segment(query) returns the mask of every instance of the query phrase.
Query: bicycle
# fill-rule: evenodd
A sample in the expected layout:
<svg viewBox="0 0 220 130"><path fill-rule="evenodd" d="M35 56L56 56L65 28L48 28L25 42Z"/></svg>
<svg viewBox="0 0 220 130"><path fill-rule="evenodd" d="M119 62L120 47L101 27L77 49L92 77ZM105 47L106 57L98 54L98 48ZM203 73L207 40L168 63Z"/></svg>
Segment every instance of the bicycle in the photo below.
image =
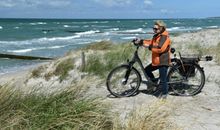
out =
<svg viewBox="0 0 220 130"><path fill-rule="evenodd" d="M174 54L174 58L170 59L172 64L169 68L167 76L168 83L169 89L169 94L172 94L182 96L192 96L197 94L200 93L205 83L205 76L203 68L199 65L199 61L204 60L209 61L213 60L211 56L201 57L194 57L188 58L182 57L180 53L179 54L180 59L176 57L175 50L176 49L172 48L170 53ZM146 73L144 67L140 58L139 57L138 52L140 45L133 43L136 47L136 49L131 60L128 59L126 64L123 64L114 68L108 75L107 77L106 84L108 90L113 96L118 97L128 97L133 95L137 93L139 89L140 85L143 81L139 71L133 66L137 62L141 69L144 75L144 76L148 82L148 86L154 86L150 88L150 91L154 93L158 91L159 89L159 81L155 83L155 82L150 79Z"/></svg>

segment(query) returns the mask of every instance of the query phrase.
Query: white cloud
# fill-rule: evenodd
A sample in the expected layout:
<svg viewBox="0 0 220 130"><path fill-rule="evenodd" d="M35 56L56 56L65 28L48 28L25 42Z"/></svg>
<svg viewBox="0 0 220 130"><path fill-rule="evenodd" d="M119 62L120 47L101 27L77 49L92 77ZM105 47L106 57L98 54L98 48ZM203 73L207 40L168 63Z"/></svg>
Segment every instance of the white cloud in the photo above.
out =
<svg viewBox="0 0 220 130"><path fill-rule="evenodd" d="M148 6L153 4L152 1L153 0L144 0L144 4Z"/></svg>
<svg viewBox="0 0 220 130"><path fill-rule="evenodd" d="M177 13L179 11L177 10L171 10L165 9L161 9L160 12L164 14L170 14Z"/></svg>
<svg viewBox="0 0 220 130"><path fill-rule="evenodd" d="M161 9L160 12L163 13L167 13L170 12L166 9Z"/></svg>
<svg viewBox="0 0 220 130"><path fill-rule="evenodd" d="M10 0L1 0L0 3L0 7L14 7L16 4Z"/></svg>
<svg viewBox="0 0 220 130"><path fill-rule="evenodd" d="M109 7L114 6L118 6L129 5L135 0L92 0L92 1L102 4L106 6L111 6Z"/></svg>
<svg viewBox="0 0 220 130"><path fill-rule="evenodd" d="M61 7L66 6L70 4L71 4L71 0L1 0L0 3L0 7L10 8L13 7L35 7L40 6L44 5L42 6L57 7Z"/></svg>

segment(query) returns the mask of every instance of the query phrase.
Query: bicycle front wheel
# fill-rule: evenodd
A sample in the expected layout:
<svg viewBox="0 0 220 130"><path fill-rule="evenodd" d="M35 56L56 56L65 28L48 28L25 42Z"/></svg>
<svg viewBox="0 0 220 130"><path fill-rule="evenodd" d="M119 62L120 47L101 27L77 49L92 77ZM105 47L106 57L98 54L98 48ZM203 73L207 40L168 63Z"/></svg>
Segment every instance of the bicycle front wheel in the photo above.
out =
<svg viewBox="0 0 220 130"><path fill-rule="evenodd" d="M131 96L136 93L140 85L141 81L141 77L138 71L134 68L130 68L129 65L121 65L112 70L109 74L107 78L107 83L106 81L107 88L110 93L116 97L126 97Z"/></svg>
<svg viewBox="0 0 220 130"><path fill-rule="evenodd" d="M203 70L200 66L196 64L184 63L185 72L184 70L183 72L183 67L180 65L178 65L172 68L171 69L168 74L168 78L169 82L168 81L169 86L176 95L185 96L192 96L197 94L200 93L205 83L205 75Z"/></svg>

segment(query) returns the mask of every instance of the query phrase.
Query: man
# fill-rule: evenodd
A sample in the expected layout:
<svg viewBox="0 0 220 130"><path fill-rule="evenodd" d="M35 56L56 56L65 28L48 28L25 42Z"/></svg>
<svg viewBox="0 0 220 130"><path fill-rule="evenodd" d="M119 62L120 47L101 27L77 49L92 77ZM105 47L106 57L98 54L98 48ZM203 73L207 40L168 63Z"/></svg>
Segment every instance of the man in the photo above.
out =
<svg viewBox="0 0 220 130"><path fill-rule="evenodd" d="M160 82L159 87L160 93L156 96L159 96L159 98L166 98L168 93L167 75L167 71L169 66L171 62L170 55L170 50L171 40L170 40L168 32L166 30L166 24L162 21L159 20L154 23L153 32L154 30L154 35L152 39L150 40L140 40L136 39L135 43L141 44L142 45L146 47L148 47L148 49L152 51L152 63L148 65L145 69L145 70L147 74L152 80L153 81L157 82L157 78L156 80L153 74L152 71L159 69L160 78L159 76Z"/></svg>

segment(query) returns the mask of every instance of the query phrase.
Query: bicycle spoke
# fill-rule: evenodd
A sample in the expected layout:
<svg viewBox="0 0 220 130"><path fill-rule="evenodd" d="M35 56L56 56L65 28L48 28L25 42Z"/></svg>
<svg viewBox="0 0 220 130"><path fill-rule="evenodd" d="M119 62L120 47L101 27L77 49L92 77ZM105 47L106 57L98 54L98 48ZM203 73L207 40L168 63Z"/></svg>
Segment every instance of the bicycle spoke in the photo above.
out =
<svg viewBox="0 0 220 130"><path fill-rule="evenodd" d="M136 92L140 85L140 77L137 71L133 69L129 70L128 71L129 67L125 66L122 66L115 68L110 74L108 77L107 84L108 89L110 92L112 94L117 97L128 96L130 96Z"/></svg>
<svg viewBox="0 0 220 130"><path fill-rule="evenodd" d="M179 95L188 96L194 95L198 93L199 93L202 88L204 84L204 74L202 70L202 69L197 66L195 66L192 64L184 64L185 69L186 67L185 75L181 65L179 66L171 71L170 70L169 77L169 81L168 83L171 88L172 88L173 92Z"/></svg>

